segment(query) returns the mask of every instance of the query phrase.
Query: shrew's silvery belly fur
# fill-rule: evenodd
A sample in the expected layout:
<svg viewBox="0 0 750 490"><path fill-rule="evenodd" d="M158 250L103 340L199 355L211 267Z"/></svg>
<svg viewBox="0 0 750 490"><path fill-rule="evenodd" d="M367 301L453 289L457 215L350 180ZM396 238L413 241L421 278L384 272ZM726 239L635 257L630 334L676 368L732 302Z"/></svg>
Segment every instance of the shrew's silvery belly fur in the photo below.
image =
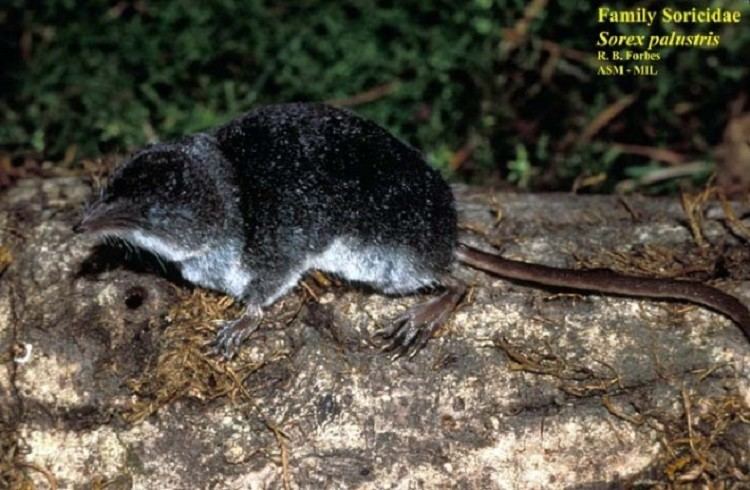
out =
<svg viewBox="0 0 750 490"><path fill-rule="evenodd" d="M182 274L187 281L212 289L224 292L236 298L242 298L248 285L254 276L242 262L241 247L236 241L210 250L203 254L179 262Z"/></svg>
<svg viewBox="0 0 750 490"><path fill-rule="evenodd" d="M309 257L306 263L306 269L316 269L334 274L352 281L373 285L387 294L399 294L405 292L411 292L433 285L439 279L419 268L420 261L413 252L402 246L364 244L361 240L344 237L333 240L323 252Z"/></svg>
<svg viewBox="0 0 750 490"><path fill-rule="evenodd" d="M277 292L267 303L271 303L295 286L303 274L310 270L315 269L337 275L350 281L372 284L390 294L397 294L416 290L433 285L438 278L424 272L418 266L419 262L415 257L411 261L409 252L392 246L381 246L365 245L354 239L336 238L323 251L310 254L296 265ZM179 262L183 277L193 283L229 294L236 298L242 298L255 275L242 261L241 246L235 242L210 250L203 254Z"/></svg>

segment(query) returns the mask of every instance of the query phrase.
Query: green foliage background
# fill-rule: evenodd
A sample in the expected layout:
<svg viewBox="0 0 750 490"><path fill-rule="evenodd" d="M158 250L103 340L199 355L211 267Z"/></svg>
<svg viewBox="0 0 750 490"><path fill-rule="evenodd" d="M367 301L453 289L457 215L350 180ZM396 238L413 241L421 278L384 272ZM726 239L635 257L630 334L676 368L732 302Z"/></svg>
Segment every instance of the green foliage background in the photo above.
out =
<svg viewBox="0 0 750 490"><path fill-rule="evenodd" d="M747 0L710 3L743 10L741 25L685 25L676 30L688 33L713 31L722 37L719 49L662 48L657 77L599 77L591 60L598 32L607 29L616 33L643 32L645 27L596 24L596 4L574 0L550 2L528 22L528 32L515 49L510 49L508 32L522 19L529 2L517 0L399 1L286 2L225 0L207 2L147 1L6 0L0 7L0 54L4 64L0 77L0 147L13 155L33 153L48 159L59 159L74 144L80 157L106 152L124 152L155 139L164 139L217 125L259 104L295 100L321 101L348 98L375 88L384 89L378 98L354 107L426 151L432 162L451 174L451 162L461 161L460 178L486 181L501 175L524 187L568 188L576 177L606 172L608 177L598 188L607 189L619 180L657 165L644 158L618 154L611 142L667 147L694 157L705 157L720 139L730 101L750 85L750 11ZM636 100L587 142L579 134L605 109L630 94ZM709 6L709 2L643 2L636 5L654 9L664 6ZM632 2L609 2L612 8L633 6ZM556 46L570 51L554 56ZM458 157L469 148L467 160Z"/></svg>

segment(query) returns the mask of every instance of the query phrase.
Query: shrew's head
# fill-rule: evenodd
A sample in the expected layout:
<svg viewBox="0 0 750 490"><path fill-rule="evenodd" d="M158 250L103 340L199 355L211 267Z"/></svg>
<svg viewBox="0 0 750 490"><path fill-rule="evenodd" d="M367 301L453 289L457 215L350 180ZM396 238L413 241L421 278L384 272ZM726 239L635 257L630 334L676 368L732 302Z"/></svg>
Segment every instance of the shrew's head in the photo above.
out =
<svg viewBox="0 0 750 490"><path fill-rule="evenodd" d="M198 135L172 143L154 145L138 152L121 164L97 198L87 206L79 223L74 227L74 231L119 238L171 260L179 261L192 257L209 247L220 234L225 222L225 213L223 200L207 167L221 157L213 139L206 135Z"/></svg>

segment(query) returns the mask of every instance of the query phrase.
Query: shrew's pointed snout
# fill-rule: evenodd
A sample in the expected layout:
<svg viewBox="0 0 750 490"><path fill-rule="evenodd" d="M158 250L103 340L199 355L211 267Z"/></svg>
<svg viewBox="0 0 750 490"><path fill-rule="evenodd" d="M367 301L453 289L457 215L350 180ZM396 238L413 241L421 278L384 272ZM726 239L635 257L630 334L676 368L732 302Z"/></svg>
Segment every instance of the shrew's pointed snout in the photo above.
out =
<svg viewBox="0 0 750 490"><path fill-rule="evenodd" d="M77 234L84 233L92 233L92 234L139 229L143 227L143 221L138 218L138 210L132 206L128 206L98 203L87 208L83 213L80 220L72 227L72 231Z"/></svg>
<svg viewBox="0 0 750 490"><path fill-rule="evenodd" d="M108 210L102 206L89 206L82 214L76 223L72 226L72 230L75 234L79 234L97 231L98 229L106 226L108 219Z"/></svg>
<svg viewBox="0 0 750 490"><path fill-rule="evenodd" d="M84 213L76 223L72 226L72 230L75 234L79 234L91 231L90 221L91 223L91 217L90 213Z"/></svg>

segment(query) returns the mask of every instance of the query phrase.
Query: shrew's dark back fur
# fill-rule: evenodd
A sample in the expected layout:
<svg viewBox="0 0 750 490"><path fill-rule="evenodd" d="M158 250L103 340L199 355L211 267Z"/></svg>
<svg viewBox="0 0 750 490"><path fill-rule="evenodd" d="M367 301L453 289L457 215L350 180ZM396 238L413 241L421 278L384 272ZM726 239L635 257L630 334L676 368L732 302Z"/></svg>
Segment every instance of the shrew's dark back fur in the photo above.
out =
<svg viewBox="0 0 750 490"><path fill-rule="evenodd" d="M405 245L421 255L425 262L438 269L445 269L452 262L456 239L456 214L451 190L438 173L426 164L420 152L393 136L377 125L350 112L322 105L294 103L268 106L254 110L214 132L218 144L227 159L235 165L238 182L242 182L240 197L242 213L251 218L245 220L248 245L258 250L273 250L283 254L283 248L323 247L336 237L350 235L375 246Z"/></svg>

